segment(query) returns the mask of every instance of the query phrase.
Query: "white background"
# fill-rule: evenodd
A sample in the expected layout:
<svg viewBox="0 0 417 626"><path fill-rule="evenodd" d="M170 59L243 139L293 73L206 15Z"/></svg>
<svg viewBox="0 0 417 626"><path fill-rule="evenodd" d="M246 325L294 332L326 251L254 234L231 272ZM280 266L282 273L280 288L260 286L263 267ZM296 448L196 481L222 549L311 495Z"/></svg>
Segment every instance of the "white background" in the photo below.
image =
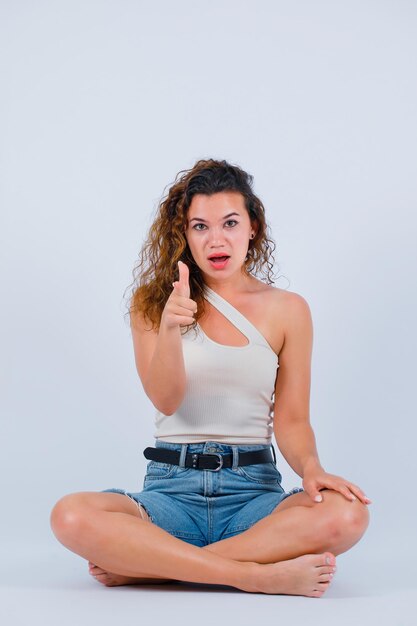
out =
<svg viewBox="0 0 417 626"><path fill-rule="evenodd" d="M48 524L52 505L66 493L116 487L140 491L146 464L142 449L154 444L153 407L144 392L136 372L124 293L157 205L179 170L190 169L198 158L226 158L254 175L254 190L263 201L274 240L279 278L275 285L302 294L311 307L314 326L311 415L323 467L360 485L372 500L369 531L353 550L339 557L339 577L322 599L221 593L214 601L230 616L246 601L258 614L287 606L293 620L344 621L367 615L366 623L412 624L407 602L411 583L407 573L417 555L415 540L416 343L416 44L417 5L410 1L259 1L55 1L0 1L0 32L1 376L1 533L9 559L2 559L3 581L12 605L34 612L18 599L22 585L53 623L88 619L88 609L70 615L59 615L75 588L101 595L96 608L119 597L122 612L128 593L146 603L147 594L140 588L104 588L88 576L85 561L58 544ZM204 602L212 602L211 594L183 586L205 620ZM278 462L287 489L302 483L279 455Z"/></svg>

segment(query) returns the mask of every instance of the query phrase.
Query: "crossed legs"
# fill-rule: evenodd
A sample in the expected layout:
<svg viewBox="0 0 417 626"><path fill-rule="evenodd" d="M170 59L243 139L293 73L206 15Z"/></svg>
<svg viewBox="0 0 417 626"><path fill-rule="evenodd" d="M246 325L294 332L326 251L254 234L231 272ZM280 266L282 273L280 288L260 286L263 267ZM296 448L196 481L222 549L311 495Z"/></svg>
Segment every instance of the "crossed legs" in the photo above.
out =
<svg viewBox="0 0 417 626"><path fill-rule="evenodd" d="M181 580L231 585L247 591L261 590L266 593L297 593L319 597L328 586L335 563L334 555L345 551L355 544L363 534L369 522L367 506L357 501L349 502L342 495L331 490L322 490L322 503L313 503L305 493L296 493L282 501L272 513L239 535L199 548L183 542L150 523L142 509L129 498L118 494L86 492L64 496L55 506L51 515L51 526L58 539L67 547L85 558L99 570L94 575L113 576L116 584L124 584ZM283 578L285 562L287 580L292 580L291 589L286 591ZM118 521L125 531L118 536L115 531ZM302 585L297 587L295 576L296 565L298 580ZM269 580L270 588L265 579L274 575L275 580ZM332 562L326 564L326 555ZM308 587L312 592L302 591Z"/></svg>

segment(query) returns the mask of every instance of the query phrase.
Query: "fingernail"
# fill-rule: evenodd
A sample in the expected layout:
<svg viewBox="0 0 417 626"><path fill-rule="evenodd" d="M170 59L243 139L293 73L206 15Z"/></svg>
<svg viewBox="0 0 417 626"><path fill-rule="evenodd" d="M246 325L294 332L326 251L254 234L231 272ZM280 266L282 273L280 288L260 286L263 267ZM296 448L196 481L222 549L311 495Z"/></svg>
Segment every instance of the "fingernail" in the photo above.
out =
<svg viewBox="0 0 417 626"><path fill-rule="evenodd" d="M352 494L351 499L353 501L357 499L354 495L353 496Z"/></svg>
<svg viewBox="0 0 417 626"><path fill-rule="evenodd" d="M328 557L326 557L326 564L330 564L330 558Z"/></svg>
<svg viewBox="0 0 417 626"><path fill-rule="evenodd" d="M321 502L322 500L322 496L320 495L316 495L318 496L315 496L314 500L317 502Z"/></svg>

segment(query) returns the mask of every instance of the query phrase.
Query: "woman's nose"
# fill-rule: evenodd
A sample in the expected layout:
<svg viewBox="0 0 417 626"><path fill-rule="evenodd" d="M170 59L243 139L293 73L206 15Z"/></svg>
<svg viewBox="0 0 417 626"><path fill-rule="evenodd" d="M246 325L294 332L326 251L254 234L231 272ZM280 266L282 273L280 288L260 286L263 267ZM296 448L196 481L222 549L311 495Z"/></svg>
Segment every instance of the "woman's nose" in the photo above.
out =
<svg viewBox="0 0 417 626"><path fill-rule="evenodd" d="M212 243L221 243L224 239L224 234L221 228L212 228L208 233L208 238L211 244Z"/></svg>

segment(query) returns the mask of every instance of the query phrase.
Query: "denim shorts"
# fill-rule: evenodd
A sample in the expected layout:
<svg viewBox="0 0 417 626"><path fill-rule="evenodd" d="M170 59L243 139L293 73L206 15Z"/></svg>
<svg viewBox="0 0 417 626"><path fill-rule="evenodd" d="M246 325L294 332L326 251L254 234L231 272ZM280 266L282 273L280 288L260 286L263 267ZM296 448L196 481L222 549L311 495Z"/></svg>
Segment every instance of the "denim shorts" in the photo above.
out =
<svg viewBox="0 0 417 626"><path fill-rule="evenodd" d="M101 491L124 494L143 506L153 523L179 539L200 547L240 534L271 513L280 502L288 496L304 490L298 486L285 493L281 485L282 476L273 461L264 463L242 466L238 466L238 453L271 448L269 444L244 445L226 444L214 441L208 441L200 443L173 443L156 440L155 448L166 448L181 452L180 465L149 461L143 483L143 490L139 492L129 492L123 489L113 488ZM193 469L184 466L185 455L189 453L214 453L233 454L233 466L229 468L222 468L218 471Z"/></svg>

